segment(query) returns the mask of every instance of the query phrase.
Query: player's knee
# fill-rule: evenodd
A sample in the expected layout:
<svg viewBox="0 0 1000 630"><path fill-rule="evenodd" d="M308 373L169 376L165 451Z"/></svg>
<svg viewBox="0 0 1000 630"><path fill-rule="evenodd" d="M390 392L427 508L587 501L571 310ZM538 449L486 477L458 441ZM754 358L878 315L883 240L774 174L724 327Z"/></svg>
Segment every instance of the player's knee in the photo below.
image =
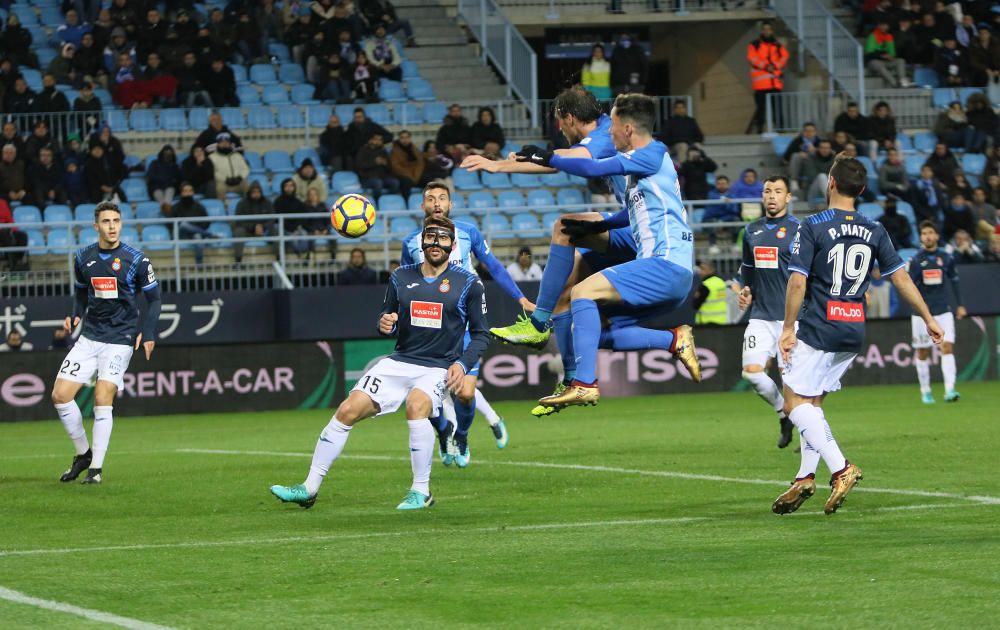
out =
<svg viewBox="0 0 1000 630"><path fill-rule="evenodd" d="M431 404L430 400L426 395L420 396L411 395L406 402L406 414L408 419L414 419L425 418L429 416L431 412Z"/></svg>
<svg viewBox="0 0 1000 630"><path fill-rule="evenodd" d="M953 354L953 344L948 342L943 342L941 345L941 350L942 354Z"/></svg>
<svg viewBox="0 0 1000 630"><path fill-rule="evenodd" d="M60 391L54 388L51 394L51 399L52 403L58 405L65 404L71 401L72 397L65 393Z"/></svg>
<svg viewBox="0 0 1000 630"><path fill-rule="evenodd" d="M930 348L921 348L917 350L916 355L919 360L925 360L929 359L930 355Z"/></svg>
<svg viewBox="0 0 1000 630"><path fill-rule="evenodd" d="M753 364L749 365L743 366L742 377L747 379L752 377L748 375L758 374L764 372L764 366L757 364Z"/></svg>
<svg viewBox="0 0 1000 630"><path fill-rule="evenodd" d="M569 244L569 237L562 232L563 225L561 216L553 224L551 235L551 242L557 244Z"/></svg>
<svg viewBox="0 0 1000 630"><path fill-rule="evenodd" d="M338 421L347 426L351 426L359 420L361 416L360 411L354 403L348 398L339 405L335 414Z"/></svg>

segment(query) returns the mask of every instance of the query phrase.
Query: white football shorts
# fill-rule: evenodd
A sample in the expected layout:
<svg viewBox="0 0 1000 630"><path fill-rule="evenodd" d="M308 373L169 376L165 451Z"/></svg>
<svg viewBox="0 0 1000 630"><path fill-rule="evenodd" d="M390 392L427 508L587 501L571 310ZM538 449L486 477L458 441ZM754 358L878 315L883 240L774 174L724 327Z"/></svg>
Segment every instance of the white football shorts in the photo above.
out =
<svg viewBox="0 0 1000 630"><path fill-rule="evenodd" d="M81 335L63 361L56 377L86 385L93 383L96 380L114 383L120 392L123 388L123 379L133 353L133 347L129 345L115 344L93 341Z"/></svg>
<svg viewBox="0 0 1000 630"><path fill-rule="evenodd" d="M769 359L777 357L779 367L784 365L778 346L778 342L780 338L783 322L758 319L750 319L744 333L742 361L742 366L755 365L766 366Z"/></svg>
<svg viewBox="0 0 1000 630"><path fill-rule="evenodd" d="M791 351L789 360L785 365L782 372L783 383L799 396L808 397L818 396L828 393L838 391L841 387L840 379L852 364L856 356L855 352L828 352L814 348L799 339Z"/></svg>
<svg viewBox="0 0 1000 630"><path fill-rule="evenodd" d="M922 318L915 316L911 316L912 344L912 348L928 348L934 345L928 332L926 325ZM955 324L953 312L946 312L941 314L933 316L936 322L940 325L944 332L943 342L955 343Z"/></svg>
<svg viewBox="0 0 1000 630"><path fill-rule="evenodd" d="M385 415L397 411L405 402L407 397L412 389L418 389L428 395L432 403L431 417L436 416L445 395L447 372L444 368L427 367L401 362L387 357L382 359L374 366L357 382L352 391L359 391L369 396L379 408L378 415Z"/></svg>

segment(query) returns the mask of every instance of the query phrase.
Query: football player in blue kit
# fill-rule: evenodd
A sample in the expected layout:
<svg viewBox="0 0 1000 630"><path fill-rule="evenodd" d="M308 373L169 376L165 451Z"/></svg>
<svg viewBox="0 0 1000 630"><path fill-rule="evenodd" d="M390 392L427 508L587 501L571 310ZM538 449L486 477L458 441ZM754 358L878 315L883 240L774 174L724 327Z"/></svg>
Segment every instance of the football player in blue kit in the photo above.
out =
<svg viewBox="0 0 1000 630"><path fill-rule="evenodd" d="M765 215L745 227L743 243L743 258L740 272L742 287L739 297L740 309L750 309L749 321L743 337L742 376L750 383L754 390L778 415L780 430L777 446L782 449L789 445L793 437L793 425L783 411L784 403L780 388L767 374L768 365L777 357L779 368L784 365L777 347L781 331L788 274L788 265L791 255L789 245L796 236L800 221L789 213L789 205L792 197L787 177L773 176L765 180L762 199Z"/></svg>
<svg viewBox="0 0 1000 630"><path fill-rule="evenodd" d="M786 365L783 374L785 411L801 435L801 466L790 488L773 502L771 510L778 514L792 513L816 492L815 475L821 457L831 472L831 493L824 507L825 514L833 514L862 477L861 469L846 459L833 435L822 406L825 396L840 389L840 379L853 362L864 342L866 311L865 297L873 264L877 261L883 277L889 277L900 295L921 319L934 343L941 343L943 333L908 274L903 271L905 264L896 252L884 227L855 211L854 201L864 190L867 180L866 168L859 160L841 155L834 160L827 186L828 209L804 219L792 244L783 323L779 346Z"/></svg>
<svg viewBox="0 0 1000 630"><path fill-rule="evenodd" d="M920 237L922 248L908 263L908 271L935 319L942 328L944 335L941 345L941 366L945 388L944 401L949 402L959 401L960 396L955 387L957 368L953 352L955 339L955 319L962 319L968 314L963 304L955 262L949 253L938 247L939 235L936 225L930 221L923 221L920 225ZM930 366L931 340L922 321L916 316L911 316L912 346L915 351L914 363L918 376L923 404L934 404L930 383ZM951 295L957 306L953 315L948 293L945 288L945 278L950 285Z"/></svg>
<svg viewBox="0 0 1000 630"><path fill-rule="evenodd" d="M479 360L489 341L484 287L477 276L458 265L449 264L449 256L457 243L455 225L448 218L431 216L425 219L421 238L424 262L399 267L391 276L378 326L379 334L398 337L393 354L381 360L360 379L321 433L316 445L308 475L303 483L291 486L273 485L270 490L278 499L308 508L315 503L320 486L330 467L342 452L353 426L365 418L392 413L404 405L409 428L409 447L413 477L411 488L397 509L412 510L430 507L435 502L429 486L434 451L435 431L428 419L437 413L447 390L457 393L469 371ZM472 340L465 344L467 330Z"/></svg>
<svg viewBox="0 0 1000 630"><path fill-rule="evenodd" d="M78 250L74 256L75 300L72 316L65 319L64 328L68 333L83 321L80 337L62 362L51 395L57 412L77 452L71 464L59 479L64 482L73 481L86 469L84 484L100 484L113 425L113 403L117 392L123 388L123 378L134 350L142 346L148 361L154 349L161 304L160 290L150 261L141 251L121 242L122 216L117 204L107 201L96 205L94 226L98 234L97 242ZM92 449L88 441L81 412L74 399L82 386L91 383L96 376ZM138 299L140 292L147 301L147 313L140 326Z"/></svg>

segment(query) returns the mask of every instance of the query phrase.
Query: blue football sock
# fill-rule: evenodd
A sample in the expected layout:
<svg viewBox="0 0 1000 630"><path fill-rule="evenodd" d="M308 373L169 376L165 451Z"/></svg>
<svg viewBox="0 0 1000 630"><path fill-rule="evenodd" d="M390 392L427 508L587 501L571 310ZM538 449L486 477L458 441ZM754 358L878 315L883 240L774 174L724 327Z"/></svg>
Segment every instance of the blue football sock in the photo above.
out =
<svg viewBox="0 0 1000 630"><path fill-rule="evenodd" d="M468 404L461 401L458 397L454 397L453 400L455 408L457 426L456 435L467 436L475 415L476 406L474 397Z"/></svg>
<svg viewBox="0 0 1000 630"><path fill-rule="evenodd" d="M593 384L597 381L596 373L597 353L601 335L601 320L596 301L585 299L572 300L571 306L573 318L573 339L575 356L577 364L576 380L586 384Z"/></svg>
<svg viewBox="0 0 1000 630"><path fill-rule="evenodd" d="M572 331L573 315L571 311L567 311L552 317L553 329L558 349L560 353L564 371L564 380L568 381L574 378L576 374L576 361L575 352L573 344L573 333Z"/></svg>
<svg viewBox="0 0 1000 630"><path fill-rule="evenodd" d="M570 246L551 244L549 255L543 274L536 303L536 309L530 318L539 330L544 329L572 272L574 261L575 248Z"/></svg>
<svg viewBox="0 0 1000 630"><path fill-rule="evenodd" d="M674 332L668 331L651 329L634 326L623 328L602 331L600 343L600 347L617 351L656 349L664 349L669 350L672 346L674 339Z"/></svg>
<svg viewBox="0 0 1000 630"><path fill-rule="evenodd" d="M436 430L440 432L446 428L449 423L443 414L436 417L429 418L429 420Z"/></svg>

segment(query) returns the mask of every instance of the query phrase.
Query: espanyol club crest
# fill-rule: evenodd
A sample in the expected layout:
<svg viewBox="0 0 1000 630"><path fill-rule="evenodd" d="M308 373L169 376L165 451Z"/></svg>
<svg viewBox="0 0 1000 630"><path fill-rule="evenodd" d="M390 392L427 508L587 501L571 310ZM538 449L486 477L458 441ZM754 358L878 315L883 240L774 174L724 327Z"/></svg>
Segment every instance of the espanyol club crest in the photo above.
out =
<svg viewBox="0 0 1000 630"><path fill-rule="evenodd" d="M439 287L439 291L442 293L447 293L451 290L450 281L446 278Z"/></svg>
<svg viewBox="0 0 1000 630"><path fill-rule="evenodd" d="M943 266L943 261L941 257L937 257L936 260L936 264L939 266Z"/></svg>
<svg viewBox="0 0 1000 630"><path fill-rule="evenodd" d="M120 270L122 265L121 264L120 258L115 258L111 266L114 271L118 271Z"/></svg>
<svg viewBox="0 0 1000 630"><path fill-rule="evenodd" d="M786 237L787 232L786 227L782 226L778 231L776 234L776 238L782 239Z"/></svg>

